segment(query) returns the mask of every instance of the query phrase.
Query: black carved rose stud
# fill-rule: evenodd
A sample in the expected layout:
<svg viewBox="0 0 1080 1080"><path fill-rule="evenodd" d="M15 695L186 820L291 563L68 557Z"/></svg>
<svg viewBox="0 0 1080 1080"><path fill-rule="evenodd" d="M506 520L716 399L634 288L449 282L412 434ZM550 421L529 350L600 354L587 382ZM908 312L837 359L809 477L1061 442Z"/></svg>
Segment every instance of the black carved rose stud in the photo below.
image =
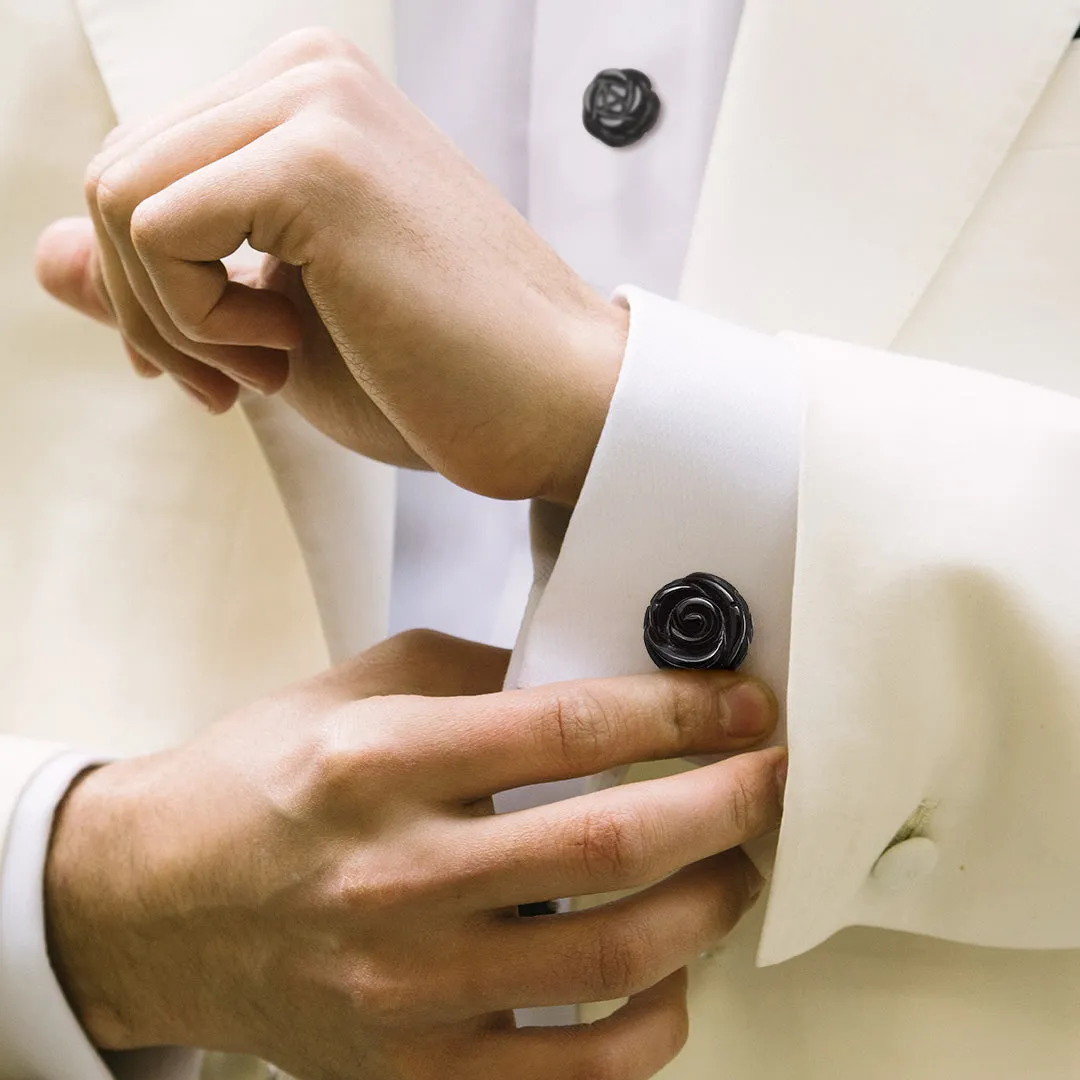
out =
<svg viewBox="0 0 1080 1080"><path fill-rule="evenodd" d="M644 623L644 644L651 658L658 667L689 669L735 669L744 661L753 637L753 623L749 606L737 589L724 579L708 573L697 572L668 583L653 596L646 611Z"/></svg>
<svg viewBox="0 0 1080 1080"><path fill-rule="evenodd" d="M625 147L638 141L654 127L660 114L661 104L648 76L635 68L602 70L587 87L584 97L583 118L585 129L599 140L612 147Z"/></svg>

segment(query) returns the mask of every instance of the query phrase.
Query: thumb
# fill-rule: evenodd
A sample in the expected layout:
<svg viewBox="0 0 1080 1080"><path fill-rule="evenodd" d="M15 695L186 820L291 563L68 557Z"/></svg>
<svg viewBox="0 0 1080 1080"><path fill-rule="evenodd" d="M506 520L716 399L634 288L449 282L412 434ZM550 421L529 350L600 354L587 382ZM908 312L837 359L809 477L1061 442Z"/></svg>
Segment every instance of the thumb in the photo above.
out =
<svg viewBox="0 0 1080 1080"><path fill-rule="evenodd" d="M347 701L378 695L420 695L426 697L455 697L495 693L502 689L510 656L508 651L427 630L410 630L390 638L318 678L323 688Z"/></svg>
<svg viewBox="0 0 1080 1080"><path fill-rule="evenodd" d="M38 240L35 257L35 271L37 279L44 289L54 297L85 315L114 327L116 322L101 275L99 251L93 225L89 218L67 218L56 221L45 230Z"/></svg>

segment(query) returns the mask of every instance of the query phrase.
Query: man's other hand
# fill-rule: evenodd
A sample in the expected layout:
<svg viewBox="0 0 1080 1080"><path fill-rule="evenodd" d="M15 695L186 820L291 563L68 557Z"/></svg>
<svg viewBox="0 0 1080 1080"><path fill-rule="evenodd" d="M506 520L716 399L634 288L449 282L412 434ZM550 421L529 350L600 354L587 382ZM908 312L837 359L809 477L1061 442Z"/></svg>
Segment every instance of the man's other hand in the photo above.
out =
<svg viewBox="0 0 1080 1080"><path fill-rule="evenodd" d="M268 393L280 391L319 428L345 445L382 460L437 469L457 484L490 496L575 502L601 431L622 362L629 317L624 307L603 300L572 271L441 133L351 44L323 30L291 34L233 75L151 122L117 130L88 171L86 192L92 220L57 222L39 245L38 274L48 291L85 312L118 325L133 361L143 375L166 370L214 412L229 408L241 383ZM266 257L231 274L222 263L246 241Z"/></svg>
<svg viewBox="0 0 1080 1080"><path fill-rule="evenodd" d="M748 752L699 770L494 816L491 794L515 786L584 775L633 761L747 749L770 733L776 705L766 688L737 674L668 672L499 693L506 653L438 635L410 632L345 665L235 714L183 748L101 767L80 779L59 812L47 869L46 899L52 959L78 1015L100 1048L116 1049L175 1044L255 1054L309 1080L468 1080L649 1077L676 1054L686 1035L685 964L728 932L757 895L762 880L737 845L774 828L779 821L785 757L781 749ZM628 997L628 1005L592 1026L515 1030L511 1009ZM573 913L519 918L517 905L647 886L623 900Z"/></svg>

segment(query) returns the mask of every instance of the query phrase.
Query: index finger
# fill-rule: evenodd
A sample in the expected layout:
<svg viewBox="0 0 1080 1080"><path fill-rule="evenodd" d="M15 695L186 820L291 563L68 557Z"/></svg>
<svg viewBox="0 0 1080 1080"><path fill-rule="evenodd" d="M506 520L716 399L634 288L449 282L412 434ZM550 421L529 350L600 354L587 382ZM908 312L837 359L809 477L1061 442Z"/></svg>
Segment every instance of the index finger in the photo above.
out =
<svg viewBox="0 0 1080 1080"><path fill-rule="evenodd" d="M777 700L765 684L743 675L727 672L662 671L644 675L577 681L475 697L438 700L415 699L414 709L394 708L391 720L397 745L430 764L426 778L441 796L468 802L519 786L585 776L634 762L744 750L771 734L778 716Z"/></svg>
<svg viewBox="0 0 1080 1080"><path fill-rule="evenodd" d="M250 91L292 68L316 61L345 61L368 67L373 63L359 48L343 36L328 29L316 26L293 31L278 39L233 71L152 115L139 121L119 125L105 138L101 151L92 164L90 172L99 176L118 160L162 133L190 118L209 111Z"/></svg>

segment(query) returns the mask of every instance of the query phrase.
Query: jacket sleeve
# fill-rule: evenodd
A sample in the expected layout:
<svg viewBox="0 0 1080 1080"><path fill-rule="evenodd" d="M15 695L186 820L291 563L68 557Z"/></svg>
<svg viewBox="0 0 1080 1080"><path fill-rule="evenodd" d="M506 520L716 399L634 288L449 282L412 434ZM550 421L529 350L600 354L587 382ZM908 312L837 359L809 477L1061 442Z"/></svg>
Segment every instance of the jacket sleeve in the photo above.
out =
<svg viewBox="0 0 1080 1080"><path fill-rule="evenodd" d="M749 600L758 632L747 664L786 697L786 735L792 759L758 963L776 963L806 951L847 925L870 925L999 948L1080 947L1080 400L978 371L818 339L753 333L635 289L625 289L632 321L623 370L585 488L523 630L511 670L520 684L651 669L642 641L642 615L653 592L672 578L702 569L730 579Z"/></svg>

